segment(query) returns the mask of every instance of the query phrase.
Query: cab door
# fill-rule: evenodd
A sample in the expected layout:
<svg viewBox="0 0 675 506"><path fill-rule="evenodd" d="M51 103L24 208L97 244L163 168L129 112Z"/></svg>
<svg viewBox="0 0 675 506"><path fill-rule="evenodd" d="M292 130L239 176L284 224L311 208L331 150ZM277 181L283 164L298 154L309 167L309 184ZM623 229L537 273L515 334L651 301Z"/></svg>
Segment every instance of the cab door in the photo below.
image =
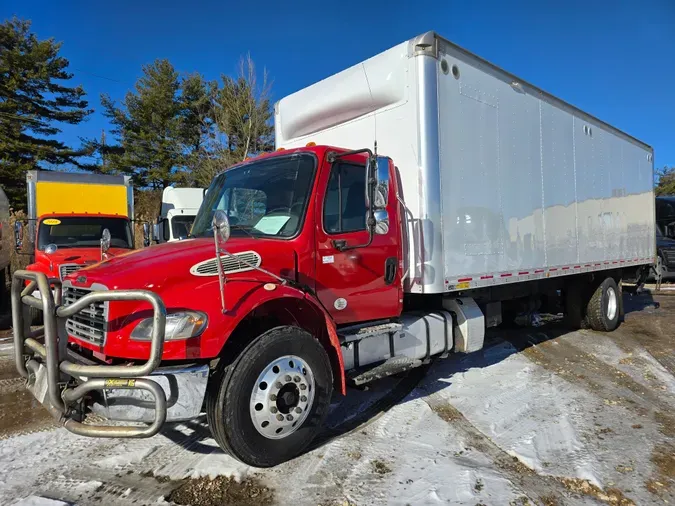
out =
<svg viewBox="0 0 675 506"><path fill-rule="evenodd" d="M374 234L371 244L367 245L370 235L366 228L366 169L362 158L351 157L337 160L323 171L319 183L320 197L315 203L317 256L316 261L316 290L319 299L339 324L381 319L399 316L402 307L400 227L393 223L385 234ZM395 192L389 191L387 207L388 215L393 218L397 209ZM391 172L394 165L389 161Z"/></svg>

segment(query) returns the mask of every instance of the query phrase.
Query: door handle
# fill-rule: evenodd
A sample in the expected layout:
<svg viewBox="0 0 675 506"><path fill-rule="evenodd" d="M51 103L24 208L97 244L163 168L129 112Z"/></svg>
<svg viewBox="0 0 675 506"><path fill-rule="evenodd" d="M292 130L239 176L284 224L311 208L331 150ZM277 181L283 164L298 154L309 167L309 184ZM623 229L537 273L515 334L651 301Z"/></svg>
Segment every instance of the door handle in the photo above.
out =
<svg viewBox="0 0 675 506"><path fill-rule="evenodd" d="M396 276L397 264L397 257L388 257L385 262L385 271L384 280L386 285L390 285L393 283Z"/></svg>
<svg viewBox="0 0 675 506"><path fill-rule="evenodd" d="M333 247L339 251L343 251L345 249L347 245L347 241L344 239L336 239L332 241Z"/></svg>

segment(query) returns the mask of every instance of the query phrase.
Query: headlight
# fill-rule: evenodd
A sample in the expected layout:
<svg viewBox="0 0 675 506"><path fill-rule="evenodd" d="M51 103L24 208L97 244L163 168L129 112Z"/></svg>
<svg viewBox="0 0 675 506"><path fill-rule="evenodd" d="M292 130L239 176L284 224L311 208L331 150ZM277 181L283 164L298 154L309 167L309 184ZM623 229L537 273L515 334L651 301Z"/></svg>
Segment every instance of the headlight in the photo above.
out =
<svg viewBox="0 0 675 506"><path fill-rule="evenodd" d="M186 339L200 335L207 325L207 317L204 313L193 311L183 311L167 314L166 318L165 333L165 341ZM153 318L147 318L138 323L131 334L131 339L138 340L150 340L153 323Z"/></svg>

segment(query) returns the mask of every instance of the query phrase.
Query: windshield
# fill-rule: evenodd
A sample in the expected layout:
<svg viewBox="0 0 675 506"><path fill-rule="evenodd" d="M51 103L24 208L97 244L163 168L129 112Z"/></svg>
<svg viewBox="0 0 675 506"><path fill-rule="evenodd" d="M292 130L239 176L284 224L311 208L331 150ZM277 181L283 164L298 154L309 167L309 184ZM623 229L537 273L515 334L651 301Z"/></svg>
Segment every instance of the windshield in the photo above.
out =
<svg viewBox="0 0 675 506"><path fill-rule="evenodd" d="M128 220L120 218L84 217L60 217L58 218L47 218L40 223L38 231L38 249L44 250L47 245L54 244L60 248L93 247L99 246L103 230L107 228L111 235L111 247L133 249L132 236Z"/></svg>
<svg viewBox="0 0 675 506"><path fill-rule="evenodd" d="M315 168L315 158L311 153L281 157L275 157L246 164L226 171L215 178L208 191L193 226L192 236L203 237L212 235L212 219L216 210L226 211L230 222L232 235L247 235L285 237L292 237L298 232L307 205Z"/></svg>
<svg viewBox="0 0 675 506"><path fill-rule="evenodd" d="M171 218L171 225L172 235L174 239L183 238L187 238L190 232L190 230L195 219L195 215L178 215Z"/></svg>

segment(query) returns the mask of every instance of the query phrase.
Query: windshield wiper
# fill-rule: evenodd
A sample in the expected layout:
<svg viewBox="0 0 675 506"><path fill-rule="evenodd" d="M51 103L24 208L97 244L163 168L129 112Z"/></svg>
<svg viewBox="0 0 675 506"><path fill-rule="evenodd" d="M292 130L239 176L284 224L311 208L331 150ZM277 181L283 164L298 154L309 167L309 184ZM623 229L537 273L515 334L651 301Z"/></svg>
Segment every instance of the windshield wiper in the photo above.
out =
<svg viewBox="0 0 675 506"><path fill-rule="evenodd" d="M252 233L252 227L241 225L232 225L229 227L233 230L240 230L244 232L250 237L256 239L257 239L261 236Z"/></svg>

